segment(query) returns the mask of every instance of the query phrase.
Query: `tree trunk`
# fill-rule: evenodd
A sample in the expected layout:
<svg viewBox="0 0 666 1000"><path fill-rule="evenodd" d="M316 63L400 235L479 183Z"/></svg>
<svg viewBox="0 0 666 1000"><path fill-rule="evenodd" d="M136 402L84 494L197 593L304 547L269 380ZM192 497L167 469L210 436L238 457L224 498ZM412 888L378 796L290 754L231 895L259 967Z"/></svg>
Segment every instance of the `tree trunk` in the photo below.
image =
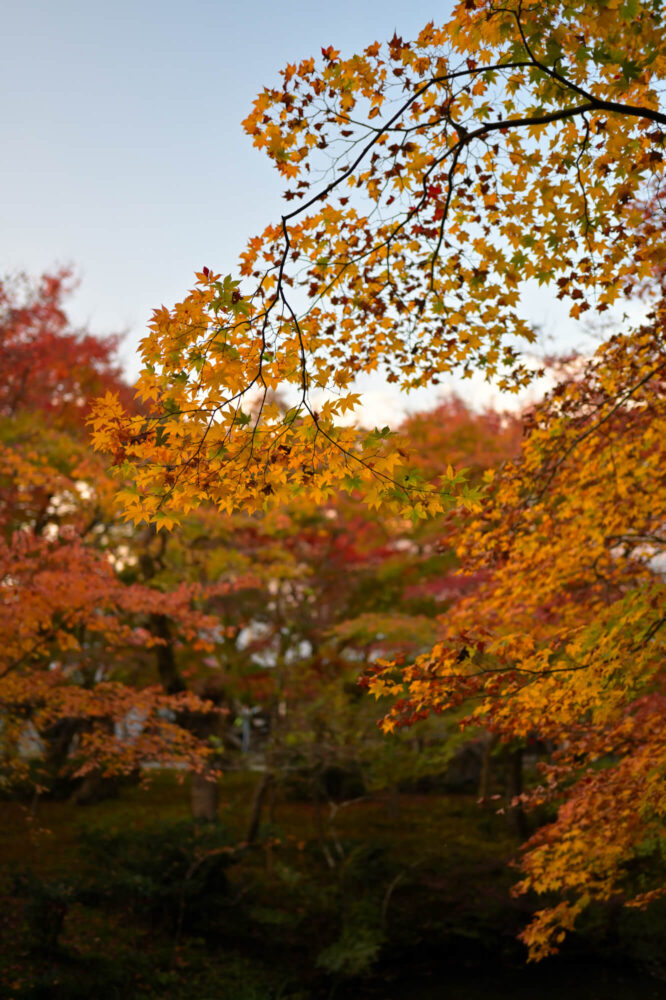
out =
<svg viewBox="0 0 666 1000"><path fill-rule="evenodd" d="M195 820L201 820L212 822L217 820L218 798L218 786L214 775L209 771L204 772L192 772L190 786L190 794L192 815Z"/></svg>
<svg viewBox="0 0 666 1000"><path fill-rule="evenodd" d="M93 805L105 800L117 797L119 791L118 780L112 777L106 777L96 770L87 774L72 794L69 800L74 804L82 806Z"/></svg>
<svg viewBox="0 0 666 1000"><path fill-rule="evenodd" d="M171 624L166 616L156 613L151 615L151 628L153 633L164 641L155 647L159 675L162 684L168 694L178 694L188 689L176 663ZM201 772L192 772L190 779L190 799L193 819L214 822L217 818L219 797L216 776L216 770L220 762L218 757L217 762ZM178 724L204 743L212 736L223 743L227 726L225 716L220 713L203 713L184 711L178 717ZM224 688L220 678L210 677L195 685L195 693L221 707L226 700Z"/></svg>
<svg viewBox="0 0 666 1000"><path fill-rule="evenodd" d="M252 803L248 828L246 836L246 842L251 845L256 839L260 825L264 803L269 790L273 782L273 776L271 772L267 770L263 774L261 779L255 791Z"/></svg>
<svg viewBox="0 0 666 1000"><path fill-rule="evenodd" d="M150 629L153 635L163 641L154 647L157 661L158 672L161 683L167 694L173 695L183 693L187 688L176 662L174 651L172 631L169 619L161 613L150 613Z"/></svg>
<svg viewBox="0 0 666 1000"><path fill-rule="evenodd" d="M495 734L488 734L485 744L479 781L478 798L486 803L489 798L490 792L492 753L497 744L499 737Z"/></svg>
<svg viewBox="0 0 666 1000"><path fill-rule="evenodd" d="M510 822L516 834L522 839L526 839L529 833L527 818L521 804L511 805L513 799L523 793L523 747L508 751L506 759L507 814Z"/></svg>

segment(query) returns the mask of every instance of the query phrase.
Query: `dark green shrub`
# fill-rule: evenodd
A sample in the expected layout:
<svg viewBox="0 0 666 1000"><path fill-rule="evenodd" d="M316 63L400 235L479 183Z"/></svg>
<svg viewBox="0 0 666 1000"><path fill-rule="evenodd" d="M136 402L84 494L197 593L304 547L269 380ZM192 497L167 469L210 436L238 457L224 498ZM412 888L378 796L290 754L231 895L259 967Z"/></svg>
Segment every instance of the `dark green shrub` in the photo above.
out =
<svg viewBox="0 0 666 1000"><path fill-rule="evenodd" d="M193 929L210 925L218 910L229 902L229 883L227 871L239 858L240 854L226 830L222 826L181 821L119 831L90 828L81 834L83 861L91 871L81 891L81 896L88 905L104 906L109 904L129 908L132 912L168 929Z"/></svg>
<svg viewBox="0 0 666 1000"><path fill-rule="evenodd" d="M75 891L70 883L58 880L44 880L35 875L30 868L16 875L13 881L13 893L24 900L24 915L28 939L28 946L31 951L52 955L58 950L59 940L70 904L74 901Z"/></svg>

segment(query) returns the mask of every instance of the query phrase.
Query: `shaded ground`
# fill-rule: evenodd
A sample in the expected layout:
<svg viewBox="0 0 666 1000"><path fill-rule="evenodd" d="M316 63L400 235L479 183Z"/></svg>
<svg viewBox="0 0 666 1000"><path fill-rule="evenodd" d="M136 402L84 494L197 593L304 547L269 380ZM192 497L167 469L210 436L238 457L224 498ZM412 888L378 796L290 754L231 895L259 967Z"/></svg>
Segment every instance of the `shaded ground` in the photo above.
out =
<svg viewBox="0 0 666 1000"><path fill-rule="evenodd" d="M60 802L40 802L34 819L20 803L1 803L0 851L3 861L1 996L9 998L124 998L163 997L175 1000L311 1000L334 996L378 1000L501 1000L505 997L547 1000L645 1000L666 995L666 984L647 975L663 973L665 913L654 911L647 924L642 915L599 911L569 944L563 959L525 969L524 950L515 938L529 914L529 902L510 898L513 874L506 864L517 848L503 818L481 810L471 797L406 795L318 810L312 803L278 801L256 844L244 845L255 776L228 775L223 782L220 825L195 828L189 821L188 792L168 775L157 775L149 791L130 787L119 798L84 809Z"/></svg>

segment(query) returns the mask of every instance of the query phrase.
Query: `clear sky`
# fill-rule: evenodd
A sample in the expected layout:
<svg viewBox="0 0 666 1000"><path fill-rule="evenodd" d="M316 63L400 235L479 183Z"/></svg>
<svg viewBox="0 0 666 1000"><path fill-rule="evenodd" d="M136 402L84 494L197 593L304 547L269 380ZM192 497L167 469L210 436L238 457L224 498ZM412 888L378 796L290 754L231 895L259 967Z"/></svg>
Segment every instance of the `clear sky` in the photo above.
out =
<svg viewBox="0 0 666 1000"><path fill-rule="evenodd" d="M445 18L452 3L432 0L337 0L325 3L211 0L16 0L3 6L3 54L0 66L3 148L0 205L0 273L22 269L34 274L57 263L72 263L82 280L72 311L77 322L88 322L96 332L130 329L126 353L128 360L154 306L176 302L191 284L193 271L206 264L220 271L231 271L246 239L278 216L281 205L278 183L266 158L252 146L240 127L258 90L273 83L284 63L316 53L323 44L352 51L397 32L411 38L431 17Z"/></svg>
<svg viewBox="0 0 666 1000"><path fill-rule="evenodd" d="M194 270L206 265L222 272L232 271L246 240L278 217L282 206L278 182L267 159L251 145L240 126L258 90L274 82L284 63L315 54L328 43L350 52L397 33L409 39L430 19L444 21L452 8L452 0L328 0L324 3L214 0L14 0L3 7L3 55L0 64L3 152L0 164L0 274L22 270L34 275L57 264L72 264L82 282L69 310L75 322L101 333L128 330L123 356L130 375L137 374L136 346L154 306L177 302L191 285ZM540 306L533 317L550 331L562 322L551 306Z"/></svg>

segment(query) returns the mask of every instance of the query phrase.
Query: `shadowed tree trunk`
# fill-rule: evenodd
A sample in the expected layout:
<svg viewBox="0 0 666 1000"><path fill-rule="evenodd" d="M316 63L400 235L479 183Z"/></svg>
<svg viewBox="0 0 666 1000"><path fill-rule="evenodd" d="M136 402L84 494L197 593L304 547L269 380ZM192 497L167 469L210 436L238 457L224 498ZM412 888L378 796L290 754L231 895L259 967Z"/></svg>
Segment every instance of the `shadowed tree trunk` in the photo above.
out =
<svg viewBox="0 0 666 1000"><path fill-rule="evenodd" d="M216 821L219 798L217 781L215 774L209 770L200 773L194 772L191 777L190 786L190 796L192 815L195 820L203 820L211 822Z"/></svg>
<svg viewBox="0 0 666 1000"><path fill-rule="evenodd" d="M169 694L179 694L187 689L176 662L173 645L173 639L169 619L163 614L152 614L151 619L151 631L163 641L155 647L159 674L162 685ZM218 794L215 765L211 764L204 771L192 773L190 783L190 796L193 819L213 821L217 818ZM222 743L225 737L228 712L218 711L209 713L183 712L177 722L203 742L207 742L212 736ZM212 702L221 710L226 703L226 692L221 678L211 676L195 686L197 695Z"/></svg>
<svg viewBox="0 0 666 1000"><path fill-rule="evenodd" d="M489 799L491 792L492 760L492 754L499 740L499 735L488 733L486 738L482 761L481 770L479 781L478 798L485 802Z"/></svg>
<svg viewBox="0 0 666 1000"><path fill-rule="evenodd" d="M180 724L204 743L209 743L212 736L221 753L227 734L229 711L226 706L227 700L222 678L209 677L195 686L196 694L212 702L218 711L204 713L188 712L183 714L180 720ZM217 819L218 799L217 775L220 763L219 755L217 760L211 760L203 771L192 773L190 784L191 805L193 818L212 822Z"/></svg>
<svg viewBox="0 0 666 1000"><path fill-rule="evenodd" d="M267 770L263 774L254 794L251 808L246 840L248 844L252 844L256 839L260 824L264 805L269 791L273 783L273 773Z"/></svg>
<svg viewBox="0 0 666 1000"><path fill-rule="evenodd" d="M526 839L529 833L527 817L521 804L511 805L513 799L522 794L523 788L523 759L524 747L517 748L508 748L505 760L506 774L507 810L509 821L515 832L522 839Z"/></svg>

